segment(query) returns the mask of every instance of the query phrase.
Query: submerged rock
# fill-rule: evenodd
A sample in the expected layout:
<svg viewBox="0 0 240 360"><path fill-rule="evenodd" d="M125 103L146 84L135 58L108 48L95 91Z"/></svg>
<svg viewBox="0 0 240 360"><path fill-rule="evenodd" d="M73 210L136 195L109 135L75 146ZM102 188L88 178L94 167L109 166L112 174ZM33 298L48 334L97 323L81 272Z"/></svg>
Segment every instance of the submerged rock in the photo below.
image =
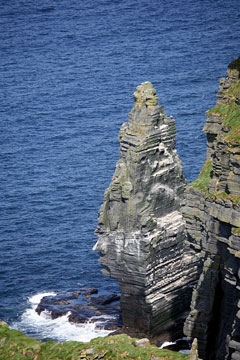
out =
<svg viewBox="0 0 240 360"><path fill-rule="evenodd" d="M104 195L104 201L99 212L97 232L98 240L93 249L100 252L100 261L103 266L102 273L117 280L121 289L121 309L124 331L132 336L147 337L158 343L172 338L173 334L177 338L181 335L183 322L189 306L192 289L191 286L197 279L191 275L192 270L189 266L193 261L189 253L184 253L185 228L183 219L180 211L180 206L186 182L183 175L181 161L175 150L176 127L174 119L164 114L163 107L158 105L158 98L155 90L150 82L145 82L137 87L134 97L135 101L134 106L129 115L129 122L122 125L119 135L120 147L120 158L116 165L116 169L110 184Z"/></svg>
<svg viewBox="0 0 240 360"><path fill-rule="evenodd" d="M120 318L120 313L119 304L120 296L116 294L111 294L97 295L99 290L91 288L82 288L82 289L69 293L64 293L51 296L46 296L42 298L35 311L40 315L44 311L48 311L50 314L52 319L55 319L64 315L68 314L68 321L74 323L80 323L95 322L97 328L116 331L121 329L122 324Z"/></svg>

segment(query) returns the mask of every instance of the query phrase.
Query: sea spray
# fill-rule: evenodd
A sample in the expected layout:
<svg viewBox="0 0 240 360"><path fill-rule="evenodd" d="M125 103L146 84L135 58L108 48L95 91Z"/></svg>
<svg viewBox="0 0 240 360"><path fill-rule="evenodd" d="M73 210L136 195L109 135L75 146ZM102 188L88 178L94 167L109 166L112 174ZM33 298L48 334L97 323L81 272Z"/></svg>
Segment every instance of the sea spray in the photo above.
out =
<svg viewBox="0 0 240 360"><path fill-rule="evenodd" d="M34 338L40 338L44 340L55 340L60 342L72 340L75 341L87 342L96 337L103 337L109 335L112 331L101 328L104 317L106 320L111 318L111 316L100 317L98 322L95 316L94 319L90 318L86 323L80 324L74 324L69 322L68 319L69 313L56 319L51 319L51 313L45 310L39 316L35 310L37 306L43 297L56 295L57 294L52 292L50 293L40 293L28 298L28 303L29 307L25 310L20 319L12 324L11 328L17 329Z"/></svg>

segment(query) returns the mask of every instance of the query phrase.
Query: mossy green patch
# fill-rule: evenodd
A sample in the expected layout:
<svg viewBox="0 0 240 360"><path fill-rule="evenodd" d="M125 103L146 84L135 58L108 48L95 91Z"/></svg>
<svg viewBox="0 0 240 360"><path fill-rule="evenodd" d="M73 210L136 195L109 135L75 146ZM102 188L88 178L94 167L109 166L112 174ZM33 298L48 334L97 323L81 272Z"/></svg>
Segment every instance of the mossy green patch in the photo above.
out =
<svg viewBox="0 0 240 360"><path fill-rule="evenodd" d="M240 205L240 195L232 194L230 194L224 191L218 191L215 193L211 193L207 194L207 198L213 200L215 200L220 199L224 201L230 200L234 205Z"/></svg>
<svg viewBox="0 0 240 360"><path fill-rule="evenodd" d="M188 356L183 354L163 349L161 350L153 345L147 345L143 347L138 347L136 340L125 335L119 335L108 337L94 339L88 343L84 343L72 341L68 341L63 343L59 343L52 341L42 343L40 340L33 339L28 337L19 331L15 330L10 330L7 326L0 324L0 359L17 360L25 359L34 360L57 360L98 359L135 359L148 360L154 357L169 360L183 360L188 358Z"/></svg>
<svg viewBox="0 0 240 360"><path fill-rule="evenodd" d="M212 173L212 160L209 160L205 162L200 173L199 177L191 183L189 185L195 189L196 189L206 194L208 194L209 190L209 183L211 179Z"/></svg>
<svg viewBox="0 0 240 360"><path fill-rule="evenodd" d="M228 200L229 196L229 194L224 191L217 191L215 195L216 198L221 199L225 201Z"/></svg>
<svg viewBox="0 0 240 360"><path fill-rule="evenodd" d="M240 205L240 196L235 194L230 194L229 197L232 202L236 205Z"/></svg>
<svg viewBox="0 0 240 360"><path fill-rule="evenodd" d="M214 192L210 192L212 193L208 193L207 196L208 199L214 200L215 198L216 197Z"/></svg>
<svg viewBox="0 0 240 360"><path fill-rule="evenodd" d="M240 149L239 146L234 146L234 144L231 145L231 143L228 147L228 151L233 154L237 154L240 153Z"/></svg>
<svg viewBox="0 0 240 360"><path fill-rule="evenodd" d="M215 195L215 199L220 199L225 200L223 201L229 200L235 205L239 205L240 203L240 195L226 193L225 191L217 191Z"/></svg>
<svg viewBox="0 0 240 360"><path fill-rule="evenodd" d="M239 228L234 228L232 229L232 233L235 235L240 235L240 228L238 227Z"/></svg>
<svg viewBox="0 0 240 360"><path fill-rule="evenodd" d="M207 114L215 114L221 116L221 117L225 117L227 114L229 110L229 106L225 104L218 104L214 106L214 107L207 111Z"/></svg>
<svg viewBox="0 0 240 360"><path fill-rule="evenodd" d="M228 114L224 120L223 124L230 129L224 138L229 143L233 142L234 143L240 143L240 106L238 105L236 105L234 109L230 112Z"/></svg>
<svg viewBox="0 0 240 360"><path fill-rule="evenodd" d="M208 111L207 114L214 114L220 116L222 119L222 124L227 131L223 138L228 144L240 144L240 107L239 103L240 93L240 79L235 83L230 85L230 86L225 92L225 97L228 99L226 103L222 104L218 104Z"/></svg>

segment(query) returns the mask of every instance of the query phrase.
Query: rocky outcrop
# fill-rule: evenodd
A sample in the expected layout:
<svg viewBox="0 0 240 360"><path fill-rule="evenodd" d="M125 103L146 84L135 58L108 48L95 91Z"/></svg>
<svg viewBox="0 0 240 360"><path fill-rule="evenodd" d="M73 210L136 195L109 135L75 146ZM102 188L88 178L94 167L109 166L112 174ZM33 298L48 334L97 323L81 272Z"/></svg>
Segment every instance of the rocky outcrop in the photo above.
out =
<svg viewBox="0 0 240 360"><path fill-rule="evenodd" d="M189 360L201 360L198 356L198 348L197 339L195 338L192 343L191 351L189 356L188 359Z"/></svg>
<svg viewBox="0 0 240 360"><path fill-rule="evenodd" d="M101 329L117 331L120 330L122 325L119 316L120 311L119 306L119 301L120 297L117 294L99 295L97 289L93 288L82 288L73 292L60 293L53 295L44 296L40 301L35 310L39 315L46 310L53 320L66 314L69 322L81 324L86 323L95 323L95 329Z"/></svg>
<svg viewBox="0 0 240 360"><path fill-rule="evenodd" d="M181 162L175 150L175 140L176 130L174 118L164 115L163 107L159 106L156 91L150 82L146 82L137 87L134 97L135 101L134 106L129 115L129 122L122 125L119 135L120 147L120 158L109 187L104 193L104 201L99 211L98 224L96 232L99 238L94 248L101 253L100 261L103 266L103 273L117 280L121 289L121 308L124 331L131 335L142 337L146 336L153 341L160 343L164 340L179 336L189 307L192 289L192 285L196 280L196 266L198 259L193 249L184 252L184 241L186 237L184 223L180 210L180 206L185 186Z"/></svg>
<svg viewBox="0 0 240 360"><path fill-rule="evenodd" d="M188 235L187 243L189 248L194 249L196 254L199 258L200 275L198 283L193 292L190 312L185 323L184 332L189 338L197 338L199 357L205 359L222 359L235 360L240 359L240 207L240 108L239 104L240 92L240 57L229 65L226 78L220 80L220 84L216 106L207 112L207 120L203 130L207 135L207 154L205 163L198 179L188 186L185 193L185 202L182 209L186 224Z"/></svg>

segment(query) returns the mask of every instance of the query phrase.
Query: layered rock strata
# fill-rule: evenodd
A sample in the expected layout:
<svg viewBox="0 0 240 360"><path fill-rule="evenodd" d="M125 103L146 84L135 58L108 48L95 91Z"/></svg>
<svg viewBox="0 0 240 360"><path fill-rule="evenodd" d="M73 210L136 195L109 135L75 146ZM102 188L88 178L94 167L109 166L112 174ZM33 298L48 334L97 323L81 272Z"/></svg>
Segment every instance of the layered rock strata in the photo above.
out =
<svg viewBox="0 0 240 360"><path fill-rule="evenodd" d="M185 226L180 210L180 206L185 186L185 181L182 171L182 165L175 149L176 128L174 119L164 114L163 107L159 106L156 91L149 81L138 86L134 96L135 102L133 108L129 114L129 122L122 125L119 135L120 147L120 158L116 165L116 169L110 184L104 195L104 201L99 211L98 224L96 232L99 238L94 248L101 253L100 261L103 266L103 273L117 280L121 289L121 308L124 331L131 335L142 337L146 336L156 342L178 336L182 331L183 322L189 307L192 288L192 284L197 280L190 274L196 274L195 265L188 266L194 263L195 252L184 253Z"/></svg>
<svg viewBox="0 0 240 360"><path fill-rule="evenodd" d="M217 96L217 105L207 112L207 120L203 130L207 135L207 157L199 178L187 187L183 209L182 208L188 234L188 247L194 249L199 258L199 262L201 269L201 274L197 285L193 292L190 313L185 323L184 332L189 337L198 339L198 348L200 359L230 359L235 360L240 359L240 207L240 108L239 104L240 92L240 58L230 64L227 73L227 77L220 79L220 87Z"/></svg>

